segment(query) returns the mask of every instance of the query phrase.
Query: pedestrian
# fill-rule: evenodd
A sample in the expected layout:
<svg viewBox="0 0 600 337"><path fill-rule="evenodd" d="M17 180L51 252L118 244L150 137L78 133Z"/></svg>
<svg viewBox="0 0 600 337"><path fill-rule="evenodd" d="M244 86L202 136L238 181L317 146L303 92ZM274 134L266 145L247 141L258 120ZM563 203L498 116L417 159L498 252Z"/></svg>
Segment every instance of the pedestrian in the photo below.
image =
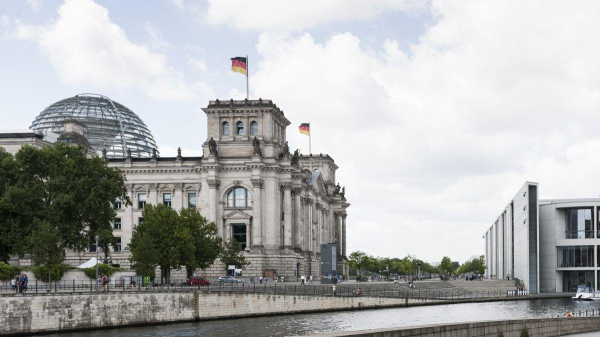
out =
<svg viewBox="0 0 600 337"><path fill-rule="evenodd" d="M107 287L108 279L106 275L104 273L102 276L102 292L106 292L107 291Z"/></svg>
<svg viewBox="0 0 600 337"><path fill-rule="evenodd" d="M262 275L259 279L259 283L262 284L263 279Z"/></svg>
<svg viewBox="0 0 600 337"><path fill-rule="evenodd" d="M21 293L22 293L23 287L23 283L24 281L22 273L21 275L19 275L17 282L18 292Z"/></svg>
<svg viewBox="0 0 600 337"><path fill-rule="evenodd" d="M28 276L26 274L22 274L24 275L24 287L23 292L25 295L28 287Z"/></svg>
<svg viewBox="0 0 600 337"><path fill-rule="evenodd" d="M313 284L313 277L311 274L309 277L310 284Z"/></svg>
<svg viewBox="0 0 600 337"><path fill-rule="evenodd" d="M305 285L306 280L306 276L303 274L301 277L301 285Z"/></svg>
<svg viewBox="0 0 600 337"><path fill-rule="evenodd" d="M336 295L336 284L332 284L332 291L334 298Z"/></svg>
<svg viewBox="0 0 600 337"><path fill-rule="evenodd" d="M17 283L17 276L15 275L11 280L11 289L16 295Z"/></svg>

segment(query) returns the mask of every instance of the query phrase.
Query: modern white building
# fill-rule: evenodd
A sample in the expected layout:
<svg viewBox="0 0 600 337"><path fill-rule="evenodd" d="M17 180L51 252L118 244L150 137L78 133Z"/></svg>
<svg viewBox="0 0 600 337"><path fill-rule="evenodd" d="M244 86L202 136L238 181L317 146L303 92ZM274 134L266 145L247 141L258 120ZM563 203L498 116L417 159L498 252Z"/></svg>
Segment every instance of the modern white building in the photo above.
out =
<svg viewBox="0 0 600 337"><path fill-rule="evenodd" d="M118 201L113 204L117 214L113 224L113 234L117 239L117 249L110 252L111 262L127 268L130 264L128 247L134 228L143 221L142 213L145 203L156 204L161 203L177 209L192 207L217 225L220 236L225 240L233 238L239 242L251 264L245 271L246 276L283 276L292 281L303 274L318 276L320 272L320 244L335 243L338 274L347 276L346 237L346 221L348 204L344 190L336 180L337 165L328 154L309 155L291 154L286 139L286 128L291 124L279 107L269 100L211 101L204 111L207 117L207 138L199 144L205 149L203 157L162 157L148 146L155 144L149 130L137 115L122 105L103 96L78 95L51 105L35 119L31 131L0 133L0 145L15 153L23 145L44 146L53 144L45 134L54 134L58 141L75 142L79 139L88 148L109 160L109 166L116 167L124 173L129 197L133 204L129 207ZM92 245L87 252L67 252L67 260L75 266L94 256L96 247ZM224 267L218 260L213 266L197 274L204 276L220 276L224 274ZM73 129L86 138L72 134ZM105 124L111 128L102 129Z"/></svg>
<svg viewBox="0 0 600 337"><path fill-rule="evenodd" d="M528 291L535 293L574 292L579 284L597 288L600 275L599 253L600 239L600 199L568 199L540 200L538 196L538 183L526 182L484 235L485 242L486 274L487 278L518 278Z"/></svg>

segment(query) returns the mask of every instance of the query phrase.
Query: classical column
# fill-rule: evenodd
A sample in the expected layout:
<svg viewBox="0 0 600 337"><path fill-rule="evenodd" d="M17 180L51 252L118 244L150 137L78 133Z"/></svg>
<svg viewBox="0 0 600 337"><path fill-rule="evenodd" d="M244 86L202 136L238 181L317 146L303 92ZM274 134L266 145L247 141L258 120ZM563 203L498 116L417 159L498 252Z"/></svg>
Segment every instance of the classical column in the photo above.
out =
<svg viewBox="0 0 600 337"><path fill-rule="evenodd" d="M346 220L347 214L345 213L343 214L342 215L342 256L347 256L346 253Z"/></svg>
<svg viewBox="0 0 600 337"><path fill-rule="evenodd" d="M251 246L251 237L250 226L249 222L247 223L246 224L246 250L249 250Z"/></svg>
<svg viewBox="0 0 600 337"><path fill-rule="evenodd" d="M228 222L226 222L225 226L224 241L228 241L232 236L231 228L231 224Z"/></svg>
<svg viewBox="0 0 600 337"><path fill-rule="evenodd" d="M158 203L158 188L157 184L150 184L149 186L149 190L147 198L147 203L154 205L157 205Z"/></svg>
<svg viewBox="0 0 600 337"><path fill-rule="evenodd" d="M181 183L178 183L174 184L174 188L175 188L173 197L172 202L172 208L179 211L180 209L184 208L183 184Z"/></svg>
<svg viewBox="0 0 600 337"><path fill-rule="evenodd" d="M341 212L335 212L334 215L335 219L334 224L335 222L335 230L337 238L336 243L336 247L338 257L343 255L343 244L342 225L342 221Z"/></svg>
<svg viewBox="0 0 600 337"><path fill-rule="evenodd" d="M320 246L322 242L322 238L321 219L321 205L319 202L315 202L314 215L313 222L315 223L316 231L315 235L316 239L316 245L314 248L315 252L320 253Z"/></svg>
<svg viewBox="0 0 600 337"><path fill-rule="evenodd" d="M262 221L261 192L263 185L263 179L251 179L252 184L254 193L253 198L253 207L252 230L252 248L256 248L258 249L262 248Z"/></svg>
<svg viewBox="0 0 600 337"><path fill-rule="evenodd" d="M304 225L304 231L306 240L304 240L304 246L306 251L313 251L312 246L312 239L313 241L312 232L313 225L312 222L312 211L311 213L313 202L313 198L304 198L305 203L305 207L304 212L305 210Z"/></svg>
<svg viewBox="0 0 600 337"><path fill-rule="evenodd" d="M218 225L217 220L217 190L220 184L219 179L208 179L209 191L209 208L210 206L209 214L209 218L208 220L213 222ZM218 226L219 233L225 240L225 235L223 237L222 226Z"/></svg>
<svg viewBox="0 0 600 337"><path fill-rule="evenodd" d="M284 249L292 249L292 212L291 189L291 183L285 183L282 185L284 192Z"/></svg>
<svg viewBox="0 0 600 337"><path fill-rule="evenodd" d="M303 206L301 200L301 188L296 188L293 190L294 194L294 201L295 205L294 207L295 211L294 218L294 249L302 249L302 232L301 213L303 210Z"/></svg>

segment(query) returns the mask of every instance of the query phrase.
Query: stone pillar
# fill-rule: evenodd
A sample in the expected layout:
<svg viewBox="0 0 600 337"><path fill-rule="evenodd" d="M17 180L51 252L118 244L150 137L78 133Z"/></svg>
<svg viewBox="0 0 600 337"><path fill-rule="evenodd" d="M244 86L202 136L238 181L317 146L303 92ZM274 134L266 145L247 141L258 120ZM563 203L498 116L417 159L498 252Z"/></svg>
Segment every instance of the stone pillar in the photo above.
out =
<svg viewBox="0 0 600 337"><path fill-rule="evenodd" d="M209 191L209 218L208 220L213 222L218 225L217 220L217 191L220 184L219 179L208 179ZM222 226L217 226L219 231L219 235L225 239L226 239L222 230Z"/></svg>
<svg viewBox="0 0 600 337"><path fill-rule="evenodd" d="M342 226L342 220L341 213L339 212L335 212L334 215L335 220L334 223L335 232L337 237L336 242L336 247L337 255L339 256L343 255L342 249L343 251Z"/></svg>
<svg viewBox="0 0 600 337"><path fill-rule="evenodd" d="M157 188L158 188L157 184L150 184L147 198L147 203L154 205L157 205L158 203L158 192Z"/></svg>
<svg viewBox="0 0 600 337"><path fill-rule="evenodd" d="M284 249L288 250L292 250L292 211L291 188L291 183L285 183L282 185L284 192Z"/></svg>
<svg viewBox="0 0 600 337"><path fill-rule="evenodd" d="M178 211L186 206L184 203L184 201L183 184L181 183L177 183L173 186L175 187L174 194L172 198L172 208Z"/></svg>
<svg viewBox="0 0 600 337"><path fill-rule="evenodd" d="M254 193L253 196L253 207L252 230L252 249L262 249L262 219L261 192L263 185L263 179L251 179L252 184Z"/></svg>
<svg viewBox="0 0 600 337"><path fill-rule="evenodd" d="M231 228L231 224L230 223L226 223L225 226L224 241L228 241L232 236Z"/></svg>
<svg viewBox="0 0 600 337"><path fill-rule="evenodd" d="M293 190L294 194L294 201L295 205L294 207L295 211L294 218L294 249L298 250L302 250L302 230L301 213L303 210L303 206L301 200L301 188L297 188Z"/></svg>
<svg viewBox="0 0 600 337"><path fill-rule="evenodd" d="M249 250L251 246L251 235L250 224L248 223L246 223L246 249L244 250Z"/></svg>
<svg viewBox="0 0 600 337"><path fill-rule="evenodd" d="M347 256L346 253L346 220L347 214L345 213L343 214L342 215L342 256Z"/></svg>
<svg viewBox="0 0 600 337"><path fill-rule="evenodd" d="M311 250L312 240L313 240L312 233L313 228L312 219L311 209L313 204L313 199L309 198L305 198L305 204L304 231L306 240L304 240L304 246L306 251L315 251Z"/></svg>
<svg viewBox="0 0 600 337"><path fill-rule="evenodd" d="M316 243L314 249L315 253L320 253L320 246L322 242L322 238L321 217L321 204L317 201L315 203L313 221L315 224L316 230L315 234L316 239Z"/></svg>

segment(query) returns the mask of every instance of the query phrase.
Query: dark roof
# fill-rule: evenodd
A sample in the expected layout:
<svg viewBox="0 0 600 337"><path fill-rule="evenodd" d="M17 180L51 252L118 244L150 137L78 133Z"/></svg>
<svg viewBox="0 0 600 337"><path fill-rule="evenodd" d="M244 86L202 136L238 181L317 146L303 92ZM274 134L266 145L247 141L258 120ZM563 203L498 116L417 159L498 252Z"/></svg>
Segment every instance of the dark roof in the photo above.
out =
<svg viewBox="0 0 600 337"><path fill-rule="evenodd" d="M29 138L33 137L41 139L45 138L44 137L44 135L36 132L27 132L23 131L23 132L16 131L14 132L0 132L0 138Z"/></svg>

